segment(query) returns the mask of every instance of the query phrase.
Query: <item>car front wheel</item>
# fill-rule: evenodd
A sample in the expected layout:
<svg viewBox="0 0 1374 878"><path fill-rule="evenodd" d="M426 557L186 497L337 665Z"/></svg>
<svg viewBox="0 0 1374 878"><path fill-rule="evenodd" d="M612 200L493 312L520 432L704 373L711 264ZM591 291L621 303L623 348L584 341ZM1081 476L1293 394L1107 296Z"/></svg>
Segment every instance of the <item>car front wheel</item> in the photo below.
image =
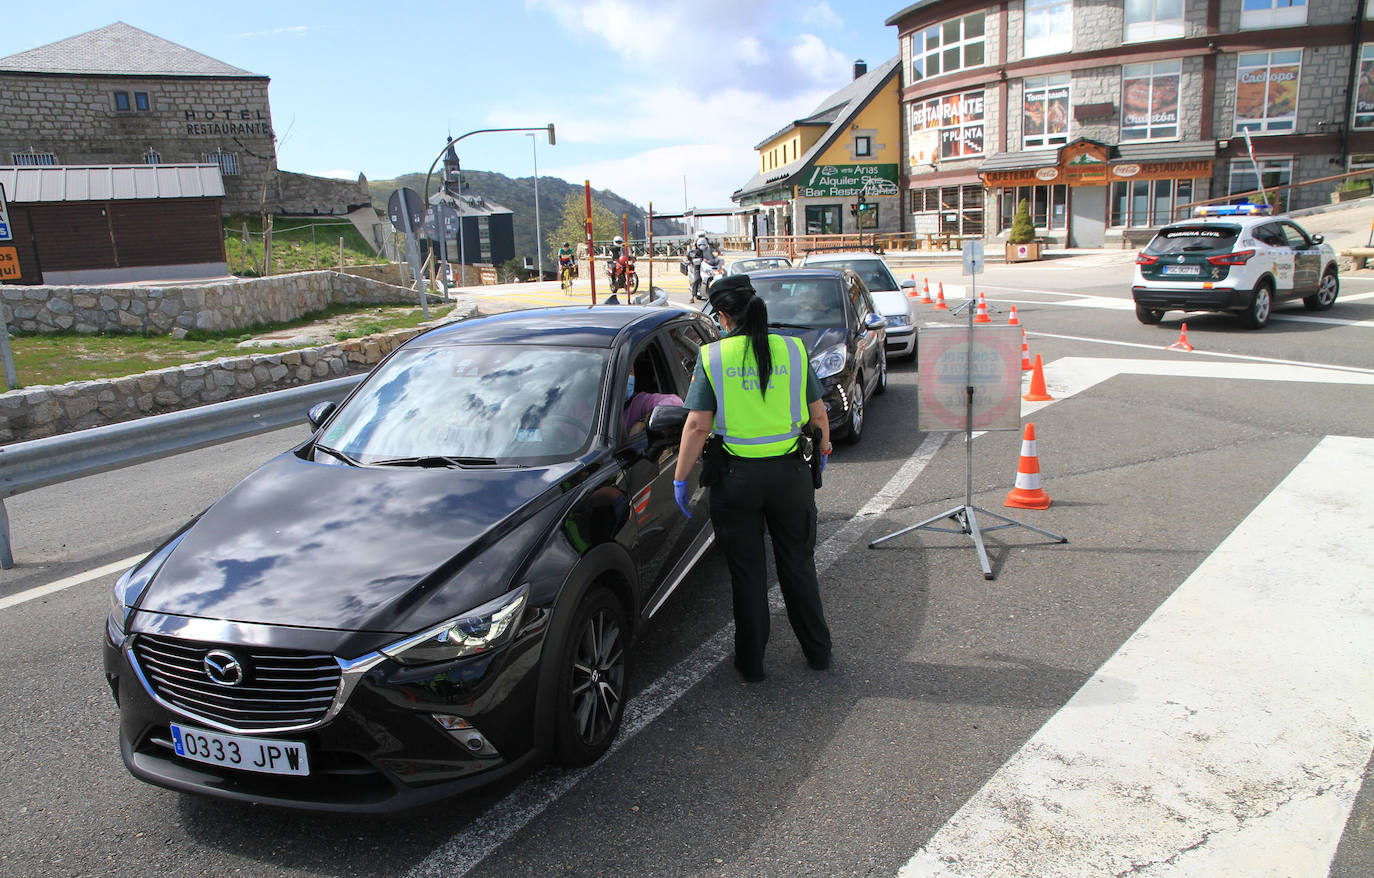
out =
<svg viewBox="0 0 1374 878"><path fill-rule="evenodd" d="M886 349L880 349L878 361L878 379L875 386L874 395L878 395L884 393L887 388L888 374Z"/></svg>
<svg viewBox="0 0 1374 878"><path fill-rule="evenodd" d="M1151 309L1137 303L1136 308L1136 314L1140 323L1147 325L1156 325L1160 323L1165 312L1158 309Z"/></svg>
<svg viewBox="0 0 1374 878"><path fill-rule="evenodd" d="M615 738L623 717L628 664L626 615L619 602L608 589L598 586L590 590L579 605L569 640L560 656L558 705L555 732L555 751L558 761L565 766L574 767L590 764L602 756Z"/></svg>
<svg viewBox="0 0 1374 878"><path fill-rule="evenodd" d="M1269 319L1272 306L1272 297L1273 291L1270 282L1266 280L1259 283L1255 289L1252 302L1243 315L1243 319L1246 326L1253 329L1261 329L1266 325Z"/></svg>
<svg viewBox="0 0 1374 878"><path fill-rule="evenodd" d="M858 376L851 390L852 399L849 411L847 428L843 440L847 444L853 445L861 440L864 423L865 407L862 380L862 376Z"/></svg>
<svg viewBox="0 0 1374 878"><path fill-rule="evenodd" d="M1335 270L1328 270L1322 277L1317 293L1302 300L1306 309L1315 311L1328 310L1334 305L1339 291L1339 279Z"/></svg>

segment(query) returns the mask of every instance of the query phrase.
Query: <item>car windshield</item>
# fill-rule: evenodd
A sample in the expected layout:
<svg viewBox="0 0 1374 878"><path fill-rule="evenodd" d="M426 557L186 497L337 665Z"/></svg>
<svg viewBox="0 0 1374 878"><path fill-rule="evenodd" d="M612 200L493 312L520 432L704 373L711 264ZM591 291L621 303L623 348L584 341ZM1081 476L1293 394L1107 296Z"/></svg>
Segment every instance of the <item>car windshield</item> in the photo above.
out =
<svg viewBox="0 0 1374 878"><path fill-rule="evenodd" d="M821 267L831 269L850 269L856 272L860 278L871 292L893 290L900 288L884 262L878 259L857 259L835 260L827 259L813 263L814 267Z"/></svg>
<svg viewBox="0 0 1374 878"><path fill-rule="evenodd" d="M1162 229L1147 247L1145 252L1151 255L1230 252L1240 232L1240 226L1229 225L1207 224L1207 225L1173 227Z"/></svg>
<svg viewBox="0 0 1374 878"><path fill-rule="evenodd" d="M522 345L466 345L404 349L385 362L336 416L318 443L361 464L443 462L459 465L548 463L574 456L587 446L592 432L607 355L603 350Z"/></svg>
<svg viewBox="0 0 1374 878"><path fill-rule="evenodd" d="M768 308L769 322L811 327L845 326L845 316L840 279L820 278L812 277L793 280L781 278L754 279L752 284L757 295L764 300Z"/></svg>
<svg viewBox="0 0 1374 878"><path fill-rule="evenodd" d="M790 262L784 258L769 257L764 258L740 260L733 265L732 272L738 274L756 271L790 267Z"/></svg>

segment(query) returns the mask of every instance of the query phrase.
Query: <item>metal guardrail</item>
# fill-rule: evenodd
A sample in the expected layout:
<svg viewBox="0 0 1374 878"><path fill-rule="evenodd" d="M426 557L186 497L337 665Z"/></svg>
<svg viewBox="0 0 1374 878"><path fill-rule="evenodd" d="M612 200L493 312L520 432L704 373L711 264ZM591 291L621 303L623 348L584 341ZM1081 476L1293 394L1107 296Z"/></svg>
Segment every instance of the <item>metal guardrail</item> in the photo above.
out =
<svg viewBox="0 0 1374 878"><path fill-rule="evenodd" d="M303 421L306 410L321 401L342 401L366 376L355 375L106 426L0 446L0 569L14 567L8 515L4 507L4 498L42 487L126 467L166 456L286 427Z"/></svg>

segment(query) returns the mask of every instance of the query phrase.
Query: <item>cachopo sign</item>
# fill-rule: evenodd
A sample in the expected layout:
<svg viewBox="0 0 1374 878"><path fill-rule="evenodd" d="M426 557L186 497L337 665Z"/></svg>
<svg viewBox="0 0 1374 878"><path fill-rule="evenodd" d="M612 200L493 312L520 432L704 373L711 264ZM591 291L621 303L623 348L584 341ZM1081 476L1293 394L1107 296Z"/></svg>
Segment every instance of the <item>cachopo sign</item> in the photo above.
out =
<svg viewBox="0 0 1374 878"><path fill-rule="evenodd" d="M971 430L1014 430L1020 428L1021 374L1021 331L1017 325L978 326L972 331L973 346L971 355L968 347L969 331L965 325L933 325L920 328L918 375L918 426L921 431L964 431L967 423L968 386L974 387Z"/></svg>

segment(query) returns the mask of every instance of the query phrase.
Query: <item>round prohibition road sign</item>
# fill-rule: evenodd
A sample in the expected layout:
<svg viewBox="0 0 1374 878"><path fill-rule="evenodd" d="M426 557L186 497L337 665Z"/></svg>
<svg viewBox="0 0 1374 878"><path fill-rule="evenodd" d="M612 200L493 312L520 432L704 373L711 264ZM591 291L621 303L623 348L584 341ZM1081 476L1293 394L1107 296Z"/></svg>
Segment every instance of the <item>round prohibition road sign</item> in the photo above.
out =
<svg viewBox="0 0 1374 878"><path fill-rule="evenodd" d="M970 358L968 327L954 325L922 326L918 349L918 426L922 431L1014 430L1020 427L1021 330L1019 326L976 326L972 332L973 346ZM974 387L972 423L967 418L968 386Z"/></svg>

